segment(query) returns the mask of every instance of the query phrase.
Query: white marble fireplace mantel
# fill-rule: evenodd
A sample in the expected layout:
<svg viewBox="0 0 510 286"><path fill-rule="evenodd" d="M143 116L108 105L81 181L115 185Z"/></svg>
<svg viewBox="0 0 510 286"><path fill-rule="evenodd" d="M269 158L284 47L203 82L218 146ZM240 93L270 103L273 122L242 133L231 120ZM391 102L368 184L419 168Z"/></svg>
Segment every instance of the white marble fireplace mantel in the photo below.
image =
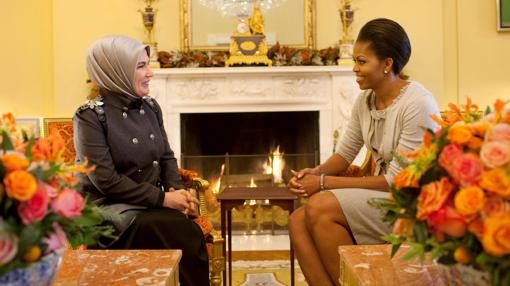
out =
<svg viewBox="0 0 510 286"><path fill-rule="evenodd" d="M164 114L165 124L171 147L175 151L176 158L180 161L181 150L180 129L180 113L221 113L254 112L301 111L319 111L320 149L321 163L333 153L333 133L337 128L342 134L348 121L354 102L360 91L350 67L336 66L299 66L297 67L242 67L220 68L176 68L155 70L153 79L151 83L151 96L157 100L161 106Z"/></svg>

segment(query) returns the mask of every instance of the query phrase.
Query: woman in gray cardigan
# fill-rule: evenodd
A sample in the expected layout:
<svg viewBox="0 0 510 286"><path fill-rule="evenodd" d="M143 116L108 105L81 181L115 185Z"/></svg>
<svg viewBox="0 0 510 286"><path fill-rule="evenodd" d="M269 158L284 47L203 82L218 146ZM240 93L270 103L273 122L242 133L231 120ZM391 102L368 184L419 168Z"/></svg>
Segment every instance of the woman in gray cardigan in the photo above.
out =
<svg viewBox="0 0 510 286"><path fill-rule="evenodd" d="M390 232L390 227L382 222L380 212L367 204L368 198L387 197L392 178L400 169L398 164L393 158L393 152L411 152L421 144L424 132L422 127L434 129L438 127L431 118L431 114L439 115L438 107L433 95L419 83L402 79L399 75L409 59L411 52L409 39L403 28L397 22L383 18L370 21L361 30L354 46L353 59L357 83L363 91L355 103L347 130L341 141L337 152L322 164L314 168L306 168L295 173L289 184L289 190L304 197L309 197L308 203L294 212L289 219L289 233L302 270L309 285L337 285L339 276L339 258L337 249L339 245L384 243L380 237ZM377 166L374 175L369 177L342 177L338 175L347 169L364 144L372 154Z"/></svg>

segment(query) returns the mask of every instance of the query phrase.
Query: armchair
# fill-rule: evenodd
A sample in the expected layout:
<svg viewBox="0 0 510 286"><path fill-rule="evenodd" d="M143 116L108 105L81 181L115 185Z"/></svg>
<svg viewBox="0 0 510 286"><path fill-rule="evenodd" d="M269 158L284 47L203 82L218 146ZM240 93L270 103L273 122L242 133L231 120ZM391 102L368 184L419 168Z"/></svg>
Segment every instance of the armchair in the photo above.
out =
<svg viewBox="0 0 510 286"><path fill-rule="evenodd" d="M199 217L195 221L201 228L204 234L206 240L209 258L210 286L219 286L223 280L221 274L225 269L225 258L223 255L223 251L225 244L221 234L212 227L212 224L208 214L218 208L216 199L209 189L209 183L207 180L200 178L196 172L188 170L180 169L179 170L185 185L189 187L191 191L196 193L200 203L199 208Z"/></svg>

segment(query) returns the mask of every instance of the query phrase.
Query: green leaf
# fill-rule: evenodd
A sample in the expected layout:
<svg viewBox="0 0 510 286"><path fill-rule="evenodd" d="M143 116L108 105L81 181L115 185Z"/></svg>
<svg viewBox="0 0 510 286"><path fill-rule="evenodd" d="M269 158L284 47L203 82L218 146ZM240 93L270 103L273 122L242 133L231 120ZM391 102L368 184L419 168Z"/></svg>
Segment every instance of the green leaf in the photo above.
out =
<svg viewBox="0 0 510 286"><path fill-rule="evenodd" d="M2 183L5 176L6 172L6 170L2 160L0 160L0 180Z"/></svg>
<svg viewBox="0 0 510 286"><path fill-rule="evenodd" d="M30 161L34 160L33 159L32 153L31 150L34 144L35 144L35 140L34 136L31 136L28 141L27 144L25 151L25 157Z"/></svg>
<svg viewBox="0 0 510 286"><path fill-rule="evenodd" d="M2 149L7 151L12 150L14 150L14 146L13 145L9 135L6 130L2 130Z"/></svg>
<svg viewBox="0 0 510 286"><path fill-rule="evenodd" d="M417 256L419 257L420 261L424 261L424 253L425 253L423 244L417 243L412 243L411 242L409 251L404 255L403 254L402 259L407 260Z"/></svg>
<svg viewBox="0 0 510 286"><path fill-rule="evenodd" d="M484 115L488 115L492 113L491 107L489 106L487 106L485 110Z"/></svg>
<svg viewBox="0 0 510 286"><path fill-rule="evenodd" d="M416 241L421 244L425 244L426 241L428 237L427 227L424 222L420 221L416 221L413 225L413 233Z"/></svg>

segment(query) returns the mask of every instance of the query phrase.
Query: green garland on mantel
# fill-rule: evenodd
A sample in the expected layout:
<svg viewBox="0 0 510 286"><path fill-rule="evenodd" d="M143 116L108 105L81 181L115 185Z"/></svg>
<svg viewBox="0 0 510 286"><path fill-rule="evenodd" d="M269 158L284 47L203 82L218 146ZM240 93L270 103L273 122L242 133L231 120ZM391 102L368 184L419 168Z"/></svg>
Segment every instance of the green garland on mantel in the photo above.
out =
<svg viewBox="0 0 510 286"><path fill-rule="evenodd" d="M269 49L267 56L273 62L273 66L314 66L337 65L339 51L338 47L329 47L321 50L311 49L299 49L286 46L282 46L277 43ZM162 68L185 68L208 67L225 67L225 62L229 56L229 52L221 51L191 51L187 52L179 51L160 51L158 54L158 60Z"/></svg>

